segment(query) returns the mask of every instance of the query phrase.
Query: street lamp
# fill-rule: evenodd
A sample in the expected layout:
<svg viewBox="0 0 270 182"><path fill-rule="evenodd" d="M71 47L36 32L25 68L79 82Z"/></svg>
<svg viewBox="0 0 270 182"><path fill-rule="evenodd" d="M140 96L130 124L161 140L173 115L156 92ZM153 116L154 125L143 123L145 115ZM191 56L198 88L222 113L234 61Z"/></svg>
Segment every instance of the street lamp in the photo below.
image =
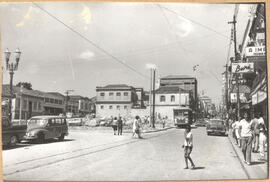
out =
<svg viewBox="0 0 270 182"><path fill-rule="evenodd" d="M9 71L10 77L10 96L11 94L9 101L9 118L11 122L12 117L12 113L11 109L13 93L13 78L14 72L18 70L18 68L21 52L18 48L15 51L15 62L10 62L10 59L11 53L8 48L7 48L4 53L5 53L6 61L6 70Z"/></svg>

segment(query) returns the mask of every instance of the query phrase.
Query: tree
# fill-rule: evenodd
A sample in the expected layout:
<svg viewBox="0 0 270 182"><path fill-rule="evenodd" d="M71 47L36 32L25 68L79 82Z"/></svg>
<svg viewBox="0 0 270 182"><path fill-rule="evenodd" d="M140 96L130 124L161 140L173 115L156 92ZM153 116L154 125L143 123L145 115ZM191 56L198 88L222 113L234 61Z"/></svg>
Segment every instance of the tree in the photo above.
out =
<svg viewBox="0 0 270 182"><path fill-rule="evenodd" d="M34 90L32 88L32 84L28 82L19 82L19 84L18 82L16 86L21 87L21 85L24 89L25 88L29 90Z"/></svg>

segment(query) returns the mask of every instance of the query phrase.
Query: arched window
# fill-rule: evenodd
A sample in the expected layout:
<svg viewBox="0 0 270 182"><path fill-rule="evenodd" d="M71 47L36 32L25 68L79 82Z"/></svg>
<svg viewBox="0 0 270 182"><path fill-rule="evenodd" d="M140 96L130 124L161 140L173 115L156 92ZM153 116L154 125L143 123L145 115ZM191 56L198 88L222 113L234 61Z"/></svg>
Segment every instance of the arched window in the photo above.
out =
<svg viewBox="0 0 270 182"><path fill-rule="evenodd" d="M166 100L164 95L161 95L160 98L160 102L165 102Z"/></svg>
<svg viewBox="0 0 270 182"><path fill-rule="evenodd" d="M175 96L173 94L171 97L171 102L175 102Z"/></svg>

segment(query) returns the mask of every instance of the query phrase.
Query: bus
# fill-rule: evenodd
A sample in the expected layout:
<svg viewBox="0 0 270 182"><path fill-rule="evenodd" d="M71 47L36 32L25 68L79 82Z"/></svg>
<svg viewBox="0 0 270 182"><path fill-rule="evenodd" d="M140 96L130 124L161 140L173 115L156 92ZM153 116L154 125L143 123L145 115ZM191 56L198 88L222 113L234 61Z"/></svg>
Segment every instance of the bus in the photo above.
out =
<svg viewBox="0 0 270 182"><path fill-rule="evenodd" d="M180 128L185 128L186 125L191 125L192 123L193 118L192 117L192 110L189 108L182 108L180 109L175 109L173 110L174 122L175 126L176 126Z"/></svg>

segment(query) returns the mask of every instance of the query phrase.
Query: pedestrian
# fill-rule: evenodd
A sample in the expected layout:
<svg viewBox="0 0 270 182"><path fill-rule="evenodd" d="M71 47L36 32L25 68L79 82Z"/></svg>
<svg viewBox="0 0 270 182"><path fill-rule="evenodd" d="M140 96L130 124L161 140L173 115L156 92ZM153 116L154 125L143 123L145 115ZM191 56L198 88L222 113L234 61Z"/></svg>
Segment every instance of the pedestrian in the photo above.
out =
<svg viewBox="0 0 270 182"><path fill-rule="evenodd" d="M116 135L117 127L117 118L115 116L112 122L112 126L114 133L114 135Z"/></svg>
<svg viewBox="0 0 270 182"><path fill-rule="evenodd" d="M241 147L241 143L240 134L238 133L240 133L239 129L240 125L240 120L239 122L238 118L236 118L235 124L234 128L235 126L235 130L234 130L237 141L238 148L239 147Z"/></svg>
<svg viewBox="0 0 270 182"><path fill-rule="evenodd" d="M235 145L238 145L238 139L236 135L235 129L236 125L236 121L234 121L231 126L232 126L232 135L235 140Z"/></svg>
<svg viewBox="0 0 270 182"><path fill-rule="evenodd" d="M132 127L133 131L132 129L133 132L132 136L133 138L136 133L138 136L138 138L143 138L141 137L140 124L140 117L138 116L136 116L133 122L133 129Z"/></svg>
<svg viewBox="0 0 270 182"><path fill-rule="evenodd" d="M244 117L240 122L239 126L241 142L242 147L242 151L244 158L244 162L249 165L251 164L251 160L252 142L252 132L253 134L252 123L250 119L249 120L247 113L244 113Z"/></svg>
<svg viewBox="0 0 270 182"><path fill-rule="evenodd" d="M183 169L188 169L188 159L190 162L193 170L195 167L195 166L192 159L191 159L190 155L192 151L193 147L193 135L191 131L191 126L189 125L187 125L184 133L184 144L182 146L184 149L184 155L186 167Z"/></svg>
<svg viewBox="0 0 270 182"><path fill-rule="evenodd" d="M117 124L118 135L122 135L123 121L121 117L122 116L119 116Z"/></svg>
<svg viewBox="0 0 270 182"><path fill-rule="evenodd" d="M257 114L256 114L252 122L253 122L253 129L254 127L253 134L253 139L252 148L252 152L256 152L254 153L258 152L259 146L259 131L260 133L259 128L259 124L258 120L259 118Z"/></svg>
<svg viewBox="0 0 270 182"><path fill-rule="evenodd" d="M261 113L259 113L258 123L264 125L266 130L267 130L263 117L263 114Z"/></svg>
<svg viewBox="0 0 270 182"><path fill-rule="evenodd" d="M266 129L265 125L261 124L259 124L259 150L260 156L259 160L265 160L265 147L264 149L266 142Z"/></svg>
<svg viewBox="0 0 270 182"><path fill-rule="evenodd" d="M164 129L165 127L166 119L165 115L162 119L162 125Z"/></svg>

